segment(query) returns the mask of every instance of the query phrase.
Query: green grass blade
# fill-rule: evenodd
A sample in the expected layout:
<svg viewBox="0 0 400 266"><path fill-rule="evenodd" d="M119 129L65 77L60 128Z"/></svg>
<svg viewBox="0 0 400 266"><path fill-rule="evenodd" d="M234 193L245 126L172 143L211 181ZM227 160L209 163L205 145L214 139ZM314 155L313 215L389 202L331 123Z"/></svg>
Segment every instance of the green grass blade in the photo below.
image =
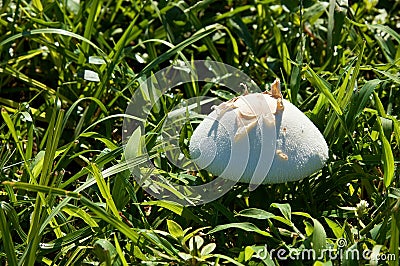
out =
<svg viewBox="0 0 400 266"><path fill-rule="evenodd" d="M247 222L244 222L240 223L229 223L231 224L218 225L208 232L208 234L212 234L222 230L230 229L231 228L235 228L243 230L249 232L254 232L262 235L264 236L271 237L273 236L269 233L265 231L259 229L258 227L251 223Z"/></svg>
<svg viewBox="0 0 400 266"><path fill-rule="evenodd" d="M2 202L1 206L5 213L8 219L7 220L11 222L13 225L13 229L17 231L18 234L22 241L26 241L27 236L26 234L21 227L21 225L19 217L15 209L11 204L6 202Z"/></svg>
<svg viewBox="0 0 400 266"><path fill-rule="evenodd" d="M187 219L193 220L194 221L198 223L201 223L201 221L189 208L175 202L164 200L160 200L156 201L150 201L142 203L142 205L154 206L158 206L169 210Z"/></svg>
<svg viewBox="0 0 400 266"><path fill-rule="evenodd" d="M301 69L303 62L303 52L301 47L299 46L303 45L303 41L302 40L299 44L298 49L296 55L296 61L292 69L292 71L290 77L290 98L291 102L295 105L297 105L299 89L300 89L301 75Z"/></svg>
<svg viewBox="0 0 400 266"><path fill-rule="evenodd" d="M361 62L362 62L365 48L365 44L364 42L357 57L357 59L356 64L353 70L348 70L353 73L351 73L351 77L349 82L347 85L346 93L345 93L343 98L340 98L342 108L343 107L345 107L349 101L351 97L352 93L353 90L356 89L356 81L357 81L360 70Z"/></svg>
<svg viewBox="0 0 400 266"><path fill-rule="evenodd" d="M391 146L385 135L382 123L382 121L378 118L377 120L379 128L380 136L380 138L382 142L382 157L384 173L384 183L386 187L392 186L392 182L394 178L395 169L395 165L393 153Z"/></svg>
<svg viewBox="0 0 400 266"><path fill-rule="evenodd" d="M26 158L25 159L25 154L23 150L23 144L18 136L18 135L14 126L14 124L5 108L1 108L1 114L3 118L3 119L7 126L16 144L18 151L20 154L23 160L26 169L31 180L36 181L29 166L29 164Z"/></svg>
<svg viewBox="0 0 400 266"><path fill-rule="evenodd" d="M64 121L62 127L62 129L64 129L69 119L74 111L76 111L76 109L82 101L86 101L89 100L95 102L104 113L106 114L108 113L107 109L103 103L98 99L94 97L84 97L79 99L73 103L65 114ZM79 135L80 132L75 131L75 136Z"/></svg>
<svg viewBox="0 0 400 266"><path fill-rule="evenodd" d="M359 92L356 92L353 96L351 100L348 112L346 114L346 122L349 128L352 128L349 126L356 124L356 120L366 106L371 96L375 89L381 82L381 80L375 79L366 82Z"/></svg>
<svg viewBox="0 0 400 266"><path fill-rule="evenodd" d="M332 50L333 46L333 33L335 21L334 20L334 14L336 3L336 1L334 0L329 0L328 14L328 18L327 37L327 45L329 50Z"/></svg>
<svg viewBox="0 0 400 266"><path fill-rule="evenodd" d="M285 71L289 76L291 73L291 67L290 56L288 48L286 43L282 35L280 30L274 21L272 20L273 25L273 29L275 40L279 55L283 63L283 66Z"/></svg>
<svg viewBox="0 0 400 266"><path fill-rule="evenodd" d="M114 201L111 194L110 189L101 173L96 164L91 163L88 168L91 173L94 177L96 181L98 187L103 198L106 200L107 208L109 208L113 214L117 219L121 219L119 212L117 209Z"/></svg>
<svg viewBox="0 0 400 266"><path fill-rule="evenodd" d="M343 112L340 106L331 92L331 87L329 83L318 75L312 70L310 66L306 66L306 71L307 77L313 86L317 89L326 97L330 104L337 114L338 116L342 116Z"/></svg>
<svg viewBox="0 0 400 266"><path fill-rule="evenodd" d="M114 234L114 240L116 251L120 259L123 266L127 266L129 265L126 259L125 258L123 251L120 246L119 241L116 234Z"/></svg>
<svg viewBox="0 0 400 266"><path fill-rule="evenodd" d="M14 244L11 233L11 230L7 221L5 213L3 209L3 202L0 202L0 225L1 239L3 243L3 247L5 251L8 265L18 265L17 260L17 256L16 256Z"/></svg>
<svg viewBox="0 0 400 266"><path fill-rule="evenodd" d="M389 261L389 265L391 266L395 266L399 265L399 260L400 262L399 255L399 250L400 244L399 246L400 238L400 213L397 208L397 212L394 212L391 217L391 228L390 230L391 234L389 250L389 254L393 254L395 259Z"/></svg>
<svg viewBox="0 0 400 266"><path fill-rule="evenodd" d="M85 24L85 28L83 36L84 39L89 40L90 40L94 32L94 25L97 18L99 7L99 5L101 1L97 0L93 0L90 4L90 8L88 8L89 15L87 19ZM85 55L88 54L89 44L89 42L83 41L83 42L81 46L83 53L80 54L79 58L78 63L81 64L85 61Z"/></svg>
<svg viewBox="0 0 400 266"><path fill-rule="evenodd" d="M215 46L210 37L206 35L202 38L208 49L210 54L214 60L221 62L222 62L222 59L218 51ZM201 22L197 16L194 11L189 8L183 11L188 15L188 17L189 21L193 24L195 28L199 31L203 30L204 28ZM221 26L218 24L213 24L215 25L211 25L208 27L214 27ZM181 4L185 2L180 3Z"/></svg>
<svg viewBox="0 0 400 266"><path fill-rule="evenodd" d="M5 108L2 108L1 111L2 116L15 142L18 150L21 156L24 158L24 153L22 148L22 144L18 137L14 124ZM25 159L24 161L26 161Z"/></svg>
<svg viewBox="0 0 400 266"><path fill-rule="evenodd" d="M99 227L98 223L86 212L83 209L71 204L68 204L62 208L62 211L68 214L68 215L81 218L85 223L91 227Z"/></svg>
<svg viewBox="0 0 400 266"><path fill-rule="evenodd" d="M51 183L51 173L53 169L54 160L56 153L58 144L62 131L62 124L63 120L64 112L63 110L58 110L55 107L52 112L52 116L47 131L47 138L45 152L43 161L43 165L39 182L39 184L45 186Z"/></svg>
<svg viewBox="0 0 400 266"><path fill-rule="evenodd" d="M379 30L385 32L395 39L400 45L400 34L388 26L386 25L382 25L378 24L368 25L367 23L367 26L371 29L375 30Z"/></svg>
<svg viewBox="0 0 400 266"><path fill-rule="evenodd" d="M20 38L24 38L29 37L34 35L49 34L57 34L75 38L82 41L87 43L97 50L100 54L104 56L105 55L103 51L94 43L90 41L90 40L75 33L66 30L53 28L48 28L44 29L37 29L21 32L23 33L16 34L0 42L0 47L13 41Z"/></svg>
<svg viewBox="0 0 400 266"><path fill-rule="evenodd" d="M0 73L3 73L8 74L16 78L21 80L30 85L46 91L53 95L56 95L56 91L50 87L45 84L30 77L19 71L8 66L4 67L6 68L0 68ZM59 93L59 97L63 100L71 104L71 100L70 100L66 97L60 94Z"/></svg>
<svg viewBox="0 0 400 266"><path fill-rule="evenodd" d="M318 257L323 253L326 246L326 233L324 228L321 223L317 220L313 218L314 228L312 235L313 250L314 249L315 250Z"/></svg>
<svg viewBox="0 0 400 266"><path fill-rule="evenodd" d="M224 27L223 26L218 24L214 24L201 29L194 34L194 35L187 39L179 43L179 44L172 48L167 51L160 56L155 59L143 68L138 76L140 76L147 73L153 69L154 67L167 60L178 52L182 50L186 47L198 41L215 32L216 31L224 29Z"/></svg>
<svg viewBox="0 0 400 266"><path fill-rule="evenodd" d="M126 224L114 216L110 216L109 213L90 200L84 197L81 197L81 202L92 211L95 216L103 220L108 224L114 227L118 230L135 243L137 243L139 239L139 235L136 231L135 229L131 228Z"/></svg>
<svg viewBox="0 0 400 266"><path fill-rule="evenodd" d="M41 185L37 185L23 182L17 182L5 181L1 184L6 185L8 185L14 188L23 190L36 192L38 193L53 194L57 195L70 197L75 199L79 199L81 196L79 193L65 190L63 189L46 186Z"/></svg>

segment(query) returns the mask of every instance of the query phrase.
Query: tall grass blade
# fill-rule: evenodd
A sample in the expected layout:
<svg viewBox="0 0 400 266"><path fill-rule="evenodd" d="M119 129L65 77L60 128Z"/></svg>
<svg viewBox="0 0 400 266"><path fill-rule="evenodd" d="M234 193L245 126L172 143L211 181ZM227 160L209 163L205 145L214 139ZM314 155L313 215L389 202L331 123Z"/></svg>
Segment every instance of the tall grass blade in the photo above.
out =
<svg viewBox="0 0 400 266"><path fill-rule="evenodd" d="M382 123L382 121L378 118L377 120L379 128L379 135L382 142L382 157L384 173L384 183L387 188L391 185L394 178L395 169L395 165L393 153L391 146L385 135Z"/></svg>
<svg viewBox="0 0 400 266"><path fill-rule="evenodd" d="M370 100L372 94L376 88L381 82L382 81L378 79L374 79L374 80L367 81L360 90L361 91L355 92L355 93L351 99L349 108L346 114L346 122L349 128L353 125L356 124L356 120L366 106L367 104Z"/></svg>
<svg viewBox="0 0 400 266"><path fill-rule="evenodd" d="M335 111L338 116L342 116L343 112L340 106L331 92L331 85L325 80L318 75L308 66L307 66L305 70L307 74L307 77L313 86L321 92L326 98L329 102L332 107Z"/></svg>
<svg viewBox="0 0 400 266"><path fill-rule="evenodd" d="M131 228L126 224L114 216L110 216L105 210L85 197L81 197L81 202L92 211L94 215L98 218L103 220L108 224L114 227L131 240L135 243L137 243L139 239L139 235L134 228Z"/></svg>
<svg viewBox="0 0 400 266"><path fill-rule="evenodd" d="M98 187L102 196L106 201L107 206L111 211L116 218L121 219L121 218L117 209L114 201L111 194L110 189L101 173L96 164L91 163L89 166L89 171L91 172L95 179Z"/></svg>
<svg viewBox="0 0 400 266"><path fill-rule="evenodd" d="M4 249L6 254L7 260L8 265L18 265L17 261L17 257L15 251L14 242L12 238L11 231L11 229L7 221L5 211L4 213L3 206L4 202L0 202L0 231Z"/></svg>
<svg viewBox="0 0 400 266"><path fill-rule="evenodd" d="M48 34L57 34L75 38L82 41L87 43L98 51L101 55L105 55L103 51L94 43L92 42L88 39L80 35L63 29L50 28L46 28L44 29L36 29L16 34L0 42L0 47L13 41L17 39L22 38L30 37L35 35Z"/></svg>

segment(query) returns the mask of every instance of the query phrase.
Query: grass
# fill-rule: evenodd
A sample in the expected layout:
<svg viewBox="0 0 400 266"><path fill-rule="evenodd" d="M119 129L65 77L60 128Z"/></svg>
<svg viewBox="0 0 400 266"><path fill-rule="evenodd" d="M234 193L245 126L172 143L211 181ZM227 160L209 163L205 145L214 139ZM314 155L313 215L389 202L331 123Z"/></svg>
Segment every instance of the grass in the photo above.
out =
<svg viewBox="0 0 400 266"><path fill-rule="evenodd" d="M0 189L0 260L2 265L134 265L142 264L207 265L399 265L400 195L399 179L400 141L400 75L399 1L348 1L302 1L136 1L5 1L0 2L0 100L2 121L0 125ZM238 184L221 198L201 206L189 207L165 200L157 200L144 191L129 172L130 166L140 166L147 159L138 153L132 161L125 162L122 135L124 113L140 82L171 63L206 59L220 61L240 69L248 75L263 89L277 77L282 80L284 96L304 111L323 133L329 145L330 159L322 170L298 182L262 186L250 192L246 184ZM203 171L194 176L184 175L166 159L163 144L157 136L161 124L172 109L184 100L203 95L225 99L232 96L228 90L208 83L192 82L175 88L151 110L145 132L138 135L134 145L145 145L154 163L167 180L199 185L213 178ZM339 249L346 251L370 251L371 258L380 255L382 260L345 258L332 259L322 249ZM313 259L283 260L271 251L279 249L297 254L306 248L323 255ZM181 132L183 148L193 129L194 123ZM272 256L256 256L265 254L265 246Z"/></svg>

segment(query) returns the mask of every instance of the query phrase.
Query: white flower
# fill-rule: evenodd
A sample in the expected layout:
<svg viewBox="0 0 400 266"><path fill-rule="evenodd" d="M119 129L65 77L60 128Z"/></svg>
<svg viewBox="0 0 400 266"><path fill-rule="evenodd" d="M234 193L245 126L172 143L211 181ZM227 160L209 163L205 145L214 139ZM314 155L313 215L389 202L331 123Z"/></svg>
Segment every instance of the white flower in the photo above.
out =
<svg viewBox="0 0 400 266"><path fill-rule="evenodd" d="M367 201L363 200L362 200L357 204L356 205L356 215L359 217L361 217L368 213L368 209L369 203Z"/></svg>

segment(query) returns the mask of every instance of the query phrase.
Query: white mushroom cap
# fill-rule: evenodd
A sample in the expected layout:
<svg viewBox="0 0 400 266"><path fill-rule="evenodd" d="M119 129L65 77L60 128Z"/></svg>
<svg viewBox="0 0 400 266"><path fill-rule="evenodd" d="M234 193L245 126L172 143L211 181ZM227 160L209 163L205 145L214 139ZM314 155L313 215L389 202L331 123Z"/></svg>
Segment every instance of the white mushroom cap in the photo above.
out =
<svg viewBox="0 0 400 266"><path fill-rule="evenodd" d="M190 142L190 153L193 160L199 167L207 170L213 174L228 179L248 183L264 184L273 183L281 183L299 180L313 173L322 168L328 158L328 147L325 140L320 132L307 116L291 103L283 99L280 93L279 79L272 86L271 93L256 93L240 96L221 104L202 121L193 133Z"/></svg>

